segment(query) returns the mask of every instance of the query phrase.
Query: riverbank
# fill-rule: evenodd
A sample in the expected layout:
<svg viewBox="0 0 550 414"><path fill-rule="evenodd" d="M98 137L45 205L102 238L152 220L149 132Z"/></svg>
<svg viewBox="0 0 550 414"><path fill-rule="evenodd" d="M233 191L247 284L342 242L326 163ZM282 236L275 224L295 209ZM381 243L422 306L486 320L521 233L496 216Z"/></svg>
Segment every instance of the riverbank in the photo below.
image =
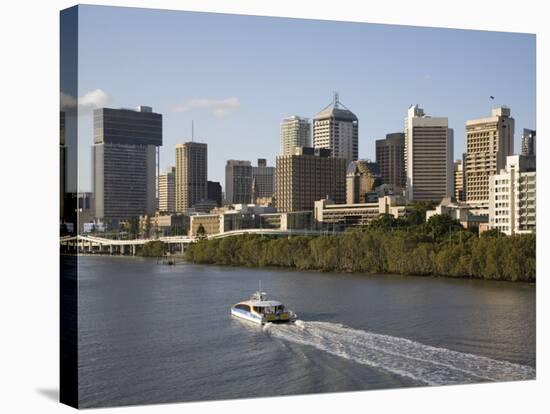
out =
<svg viewBox="0 0 550 414"><path fill-rule="evenodd" d="M530 235L480 237L466 231L455 232L444 239L431 239L428 235L405 231L363 230L316 237L300 236L289 238L272 238L250 235L224 239L204 240L190 245L186 253L187 260L193 263L232 266L289 268L299 270L312 270L330 272L413 275L510 281L536 282L536 236Z"/></svg>

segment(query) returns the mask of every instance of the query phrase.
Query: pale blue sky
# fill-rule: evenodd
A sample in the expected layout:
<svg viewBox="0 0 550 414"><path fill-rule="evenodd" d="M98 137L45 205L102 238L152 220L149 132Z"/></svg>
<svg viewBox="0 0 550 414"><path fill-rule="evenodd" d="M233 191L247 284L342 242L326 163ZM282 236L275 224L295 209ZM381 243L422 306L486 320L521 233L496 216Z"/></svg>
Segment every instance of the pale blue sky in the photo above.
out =
<svg viewBox="0 0 550 414"><path fill-rule="evenodd" d="M455 129L455 159L465 150L464 125L466 120L490 115L491 107L501 104L509 106L516 121L515 151L519 150L520 135L523 128L535 128L535 35L525 34L439 29L360 23L337 22L93 6L80 6L79 29L79 96L84 96L88 108L98 103L114 108L147 105L164 115L164 144L161 150L161 170L174 164L174 144L190 140L192 119L195 123L195 140L208 143L209 179L224 183L224 168L226 159L245 159L254 162L261 156L273 165L279 148L279 124L283 117L294 115L312 117L332 100L333 91L338 91L342 102L359 117L359 154L361 158L375 158L375 140L391 132L402 131L408 105L418 103L429 115L449 117L449 126ZM90 190L90 148L93 143L91 113L83 110L79 127L80 191Z"/></svg>

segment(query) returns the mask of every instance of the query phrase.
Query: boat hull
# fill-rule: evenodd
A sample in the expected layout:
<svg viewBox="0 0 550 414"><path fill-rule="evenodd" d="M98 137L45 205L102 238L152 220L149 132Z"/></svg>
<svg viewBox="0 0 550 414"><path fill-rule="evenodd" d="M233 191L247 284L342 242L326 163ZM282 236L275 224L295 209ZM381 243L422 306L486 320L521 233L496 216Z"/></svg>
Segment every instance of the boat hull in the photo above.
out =
<svg viewBox="0 0 550 414"><path fill-rule="evenodd" d="M231 311L231 315L238 318L242 319L261 325L265 324L266 322L263 318L257 315L250 312L245 311L238 309L232 308Z"/></svg>

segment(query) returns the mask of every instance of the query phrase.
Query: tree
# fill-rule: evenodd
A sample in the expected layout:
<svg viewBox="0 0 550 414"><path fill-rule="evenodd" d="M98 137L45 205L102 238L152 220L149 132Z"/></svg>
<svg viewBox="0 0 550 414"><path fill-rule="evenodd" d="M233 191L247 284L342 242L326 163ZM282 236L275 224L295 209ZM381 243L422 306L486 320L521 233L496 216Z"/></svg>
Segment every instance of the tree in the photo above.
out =
<svg viewBox="0 0 550 414"><path fill-rule="evenodd" d="M144 244L141 253L142 256L147 257L155 257L164 256L166 249L165 243L162 242L162 241L156 240L155 241L151 241Z"/></svg>
<svg viewBox="0 0 550 414"><path fill-rule="evenodd" d="M481 237L487 238L496 237L501 237L506 236L504 233L499 230L495 228L493 228L483 232L481 235Z"/></svg>
<svg viewBox="0 0 550 414"><path fill-rule="evenodd" d="M145 238L150 238L152 226L151 220L149 215L146 217L145 228Z"/></svg>
<svg viewBox="0 0 550 414"><path fill-rule="evenodd" d="M393 215L389 214L380 214L377 218L371 221L368 226L369 229L376 229L389 230L401 227L403 223L400 219L396 219Z"/></svg>
<svg viewBox="0 0 550 414"><path fill-rule="evenodd" d="M426 214L427 210L433 209L436 203L430 202L417 202L411 205L411 210L407 216L406 221L408 225L420 225L426 223Z"/></svg>
<svg viewBox="0 0 550 414"><path fill-rule="evenodd" d="M456 220L447 215L436 214L430 217L426 224L426 233L431 234L434 241L438 241L447 236L451 233L457 231L463 230L463 226Z"/></svg>
<svg viewBox="0 0 550 414"><path fill-rule="evenodd" d="M138 217L131 217L127 222L127 230L130 236L130 237L134 239L138 237L139 231L139 221Z"/></svg>
<svg viewBox="0 0 550 414"><path fill-rule="evenodd" d="M196 235L198 239L203 239L207 237L207 233L205 228L204 227L202 223L201 223L197 229L196 234Z"/></svg>

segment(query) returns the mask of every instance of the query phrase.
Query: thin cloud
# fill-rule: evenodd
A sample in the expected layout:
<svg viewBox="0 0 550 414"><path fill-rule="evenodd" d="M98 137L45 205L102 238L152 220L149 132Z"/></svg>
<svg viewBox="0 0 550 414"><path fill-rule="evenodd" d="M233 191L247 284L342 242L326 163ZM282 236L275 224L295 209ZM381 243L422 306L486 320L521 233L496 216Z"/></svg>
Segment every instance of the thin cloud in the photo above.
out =
<svg viewBox="0 0 550 414"><path fill-rule="evenodd" d="M240 100L236 97L227 97L229 98L217 99L207 99L209 98L192 99L181 105L178 105L172 108L172 112L181 113L196 109L201 110L207 110L212 111L213 115L217 117L223 117L237 110L240 106Z"/></svg>
<svg viewBox="0 0 550 414"><path fill-rule="evenodd" d="M98 108L104 107L110 104L111 100L112 100L110 95L101 89L96 89L91 91L90 91L79 97L78 104L79 115L88 113ZM61 98L60 96L62 110L74 109L77 103L75 98L71 95L61 92Z"/></svg>

